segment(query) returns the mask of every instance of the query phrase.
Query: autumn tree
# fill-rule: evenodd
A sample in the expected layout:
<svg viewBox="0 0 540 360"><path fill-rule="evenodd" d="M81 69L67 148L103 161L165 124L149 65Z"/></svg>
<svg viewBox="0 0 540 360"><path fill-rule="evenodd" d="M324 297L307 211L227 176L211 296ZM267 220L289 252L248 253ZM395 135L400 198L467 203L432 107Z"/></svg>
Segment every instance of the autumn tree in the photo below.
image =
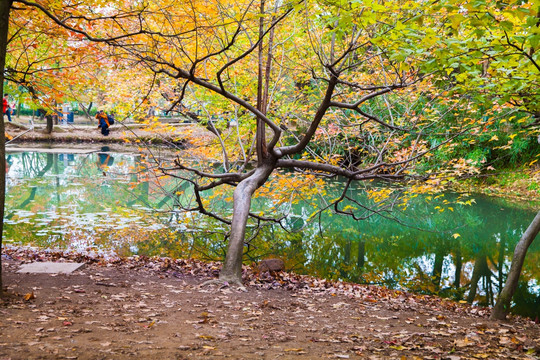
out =
<svg viewBox="0 0 540 360"><path fill-rule="evenodd" d="M131 9L122 7L122 2L108 1L106 7L104 2L90 1L74 5L66 3L62 5L16 2L10 17L10 30L5 70L6 80L23 91L34 105L54 115L57 104L70 101L77 101L86 112L92 103L108 106L107 110L113 110L122 115L131 114L134 108L147 96L152 84L152 74L144 71L137 64L122 61L101 44L109 39L103 31L104 24L110 17L106 13L114 7L116 16L129 17ZM91 42L85 34L76 31L78 27L93 29L93 35L99 38ZM47 116L47 133L52 131L52 118ZM139 75L133 78L133 72ZM58 26L58 22L66 25Z"/></svg>
<svg viewBox="0 0 540 360"><path fill-rule="evenodd" d="M344 207L341 202L348 201L347 191L351 182L378 179L393 181L415 176L410 166L433 149L422 139L440 116L419 114L418 102L421 91L436 91L424 81L430 76L421 68L435 42L418 43L417 39L425 36L416 19L425 10L417 3L395 1L364 4L341 2L211 2L163 3L149 4L142 34L108 43L123 57L137 60L166 81L177 81L178 97L170 107L196 103L195 99L206 99L200 105L204 110L217 100L224 115L235 114L244 133L229 142L220 141L219 146L225 162L220 171L205 163L192 164L179 158L174 167L162 167L165 173L193 183L196 205L184 210L201 212L230 226L228 246L220 280L240 284L242 259L247 226L250 221L280 220L251 211L253 197L275 178L288 173L345 177L347 185L339 198L331 200L328 206L336 212L360 219L390 209L394 204L367 210L361 203ZM208 198L218 191L232 191L232 217L225 217L209 208ZM331 144L336 136L350 137L351 142L342 154L336 153ZM123 27L125 33L134 32L139 24ZM178 170L194 174L195 178L177 174ZM284 188L273 188L273 192L283 192Z"/></svg>
<svg viewBox="0 0 540 360"><path fill-rule="evenodd" d="M392 209L394 202L369 209L348 199L347 191L351 182L374 179L401 180L417 175L411 165L431 152L433 146L423 140L442 117L434 111L422 111L423 107L441 96L440 88L430 83L430 76L440 62L449 65L443 70L460 82L460 63L443 62L452 58L444 40L452 40L458 32L466 11L473 12L474 8L444 2L431 5L407 1L325 2L308 1L288 2L256 2L191 1L179 4L173 1L156 1L151 4L111 1L109 7L97 7L89 2L64 7L18 0L17 3L37 9L58 26L90 41L106 45L103 50L112 52L127 63L136 64L154 74L155 80L173 90L167 92L171 110L199 108L209 123L213 122L212 109L220 113L216 116L234 118L238 127L237 136L224 138L217 130L219 154L224 158L221 172L205 163L193 164L179 159L174 167L161 169L166 173L179 176L174 170L189 172L196 178L180 175L193 184L196 204L185 211L198 211L230 226L229 245L220 280L241 283L241 265L247 225L250 221L280 220L251 211L252 198L259 192L279 193L295 187L269 187L292 172L305 175L344 177L346 186L341 196L328 202L329 209L358 219ZM210 209L208 199L218 191L233 192L232 217L222 216ZM378 200L389 197L383 192L372 192L373 198ZM335 139L346 145L336 152ZM454 129L458 134L465 129L458 122ZM464 38L475 31L471 22ZM464 64L477 71L478 64ZM447 137L438 147L452 139Z"/></svg>

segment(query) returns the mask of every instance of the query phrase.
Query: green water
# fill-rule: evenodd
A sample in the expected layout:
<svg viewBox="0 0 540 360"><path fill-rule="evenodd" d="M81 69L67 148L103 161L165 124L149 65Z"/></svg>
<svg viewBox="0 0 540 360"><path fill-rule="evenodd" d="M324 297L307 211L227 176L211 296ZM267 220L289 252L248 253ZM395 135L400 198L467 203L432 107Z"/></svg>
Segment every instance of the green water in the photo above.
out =
<svg viewBox="0 0 540 360"><path fill-rule="evenodd" d="M358 207L362 204L379 210L379 214L364 210L365 220L358 221L326 211L313 217L314 210L323 206L325 198L305 198L280 208L287 216L280 227L272 224L255 230L255 223L250 223L247 237L251 240L246 247L246 261L256 261L267 256L279 256L286 260L287 269L323 277L413 290L422 293L436 293L485 305L492 304L509 268L513 248L536 213L534 204L521 204L501 199L475 195L465 196L454 194L415 196L408 201L405 209L399 196L391 210L382 208L366 195L364 184L348 190L350 199L346 205ZM142 155L112 153L68 154L29 152L8 154L7 193L4 238L6 243L20 243L49 248L60 248L109 255L141 254L219 260L224 253L227 228L218 222L189 211L195 202L189 183L173 178L156 176L146 170L152 164ZM540 240L533 243L527 256L519 289L516 298L515 311L534 318L540 314ZM210 200L222 215L230 215L231 203L222 195ZM332 181L325 184L326 199L338 197L343 187L342 182ZM268 198L254 200L253 211L263 210L275 205Z"/></svg>

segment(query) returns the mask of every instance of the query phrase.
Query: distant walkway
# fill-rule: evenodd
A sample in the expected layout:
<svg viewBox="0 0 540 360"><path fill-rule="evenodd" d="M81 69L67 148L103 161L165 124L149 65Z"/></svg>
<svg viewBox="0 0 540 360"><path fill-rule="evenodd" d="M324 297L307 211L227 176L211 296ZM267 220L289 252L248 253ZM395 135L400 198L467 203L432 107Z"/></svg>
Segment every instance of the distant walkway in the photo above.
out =
<svg viewBox="0 0 540 360"><path fill-rule="evenodd" d="M8 145L24 142L51 142L76 143L85 142L130 144L131 143L161 145L183 149L188 148L192 142L213 141L214 135L207 130L196 124L186 123L169 123L162 127L156 126L147 127L146 125L131 122L125 123L117 123L110 127L110 136L103 136L97 128L97 121L93 122L77 117L73 123L54 125L52 134L45 134L46 121L35 121L32 126L31 117L14 118L12 123L5 121L5 126L8 137Z"/></svg>
<svg viewBox="0 0 540 360"><path fill-rule="evenodd" d="M25 125L34 123L36 125L45 125L47 121L36 116L32 118L32 116L18 116L14 115L16 116L12 116L12 120L17 123ZM76 115L73 122L69 122L65 124L60 120L57 125L73 125L77 126L82 125L97 125L97 120L94 118L89 118L85 116ZM189 124L192 123L185 118L181 117L158 117L159 120L164 123L181 124ZM120 119L123 124L137 124L132 119L128 119L124 120ZM7 118L3 119L7 122Z"/></svg>

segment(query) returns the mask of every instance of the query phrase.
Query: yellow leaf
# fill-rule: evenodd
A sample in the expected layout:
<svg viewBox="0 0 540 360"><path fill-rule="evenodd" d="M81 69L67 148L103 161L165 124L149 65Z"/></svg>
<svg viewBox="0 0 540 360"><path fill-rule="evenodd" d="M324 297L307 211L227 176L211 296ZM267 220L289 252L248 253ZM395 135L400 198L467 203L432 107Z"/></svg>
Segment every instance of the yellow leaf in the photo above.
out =
<svg viewBox="0 0 540 360"><path fill-rule="evenodd" d="M493 135L491 139L488 141L494 141L498 140L498 139L497 135Z"/></svg>
<svg viewBox="0 0 540 360"><path fill-rule="evenodd" d="M151 323L144 327L149 328L150 328L155 325L155 321L154 319Z"/></svg>
<svg viewBox="0 0 540 360"><path fill-rule="evenodd" d="M479 354L474 354L473 357L478 358L482 358L482 359L490 357L489 356L489 354L481 353L477 353Z"/></svg>
<svg viewBox="0 0 540 360"><path fill-rule="evenodd" d="M23 297L24 301L29 301L36 298L35 297L35 296L33 292L29 293L28 293Z"/></svg>
<svg viewBox="0 0 540 360"><path fill-rule="evenodd" d="M215 338L215 337L208 335L199 335L198 338L205 340L214 340Z"/></svg>

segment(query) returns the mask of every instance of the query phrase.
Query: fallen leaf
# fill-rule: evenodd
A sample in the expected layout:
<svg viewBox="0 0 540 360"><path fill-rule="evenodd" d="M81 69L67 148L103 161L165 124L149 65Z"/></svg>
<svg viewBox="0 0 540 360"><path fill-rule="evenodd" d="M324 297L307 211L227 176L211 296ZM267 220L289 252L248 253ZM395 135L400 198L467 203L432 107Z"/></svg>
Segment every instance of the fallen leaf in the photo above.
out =
<svg viewBox="0 0 540 360"><path fill-rule="evenodd" d="M199 335L198 338L205 340L214 340L215 338L214 336L206 335Z"/></svg>
<svg viewBox="0 0 540 360"><path fill-rule="evenodd" d="M154 326L155 324L155 320L152 321L152 322L147 325L144 325L145 328L150 328Z"/></svg>
<svg viewBox="0 0 540 360"><path fill-rule="evenodd" d="M35 299L35 295L33 291L30 293L25 294L23 298L25 302L26 301L29 301L33 299Z"/></svg>

